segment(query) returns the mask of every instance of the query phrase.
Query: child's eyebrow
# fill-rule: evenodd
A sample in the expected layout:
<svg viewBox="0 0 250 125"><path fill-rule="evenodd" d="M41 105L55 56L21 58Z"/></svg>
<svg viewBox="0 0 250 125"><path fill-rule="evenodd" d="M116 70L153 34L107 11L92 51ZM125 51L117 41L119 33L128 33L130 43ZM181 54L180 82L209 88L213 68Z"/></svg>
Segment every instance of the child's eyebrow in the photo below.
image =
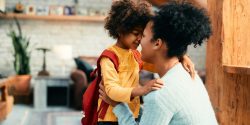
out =
<svg viewBox="0 0 250 125"><path fill-rule="evenodd" d="M143 34L143 31L135 30L134 30L131 32L136 34L139 33L139 34Z"/></svg>
<svg viewBox="0 0 250 125"><path fill-rule="evenodd" d="M143 32L143 29L139 28L135 28L134 31L141 32Z"/></svg>
<svg viewBox="0 0 250 125"><path fill-rule="evenodd" d="M140 32L140 30L139 29L135 29L132 31L136 32Z"/></svg>

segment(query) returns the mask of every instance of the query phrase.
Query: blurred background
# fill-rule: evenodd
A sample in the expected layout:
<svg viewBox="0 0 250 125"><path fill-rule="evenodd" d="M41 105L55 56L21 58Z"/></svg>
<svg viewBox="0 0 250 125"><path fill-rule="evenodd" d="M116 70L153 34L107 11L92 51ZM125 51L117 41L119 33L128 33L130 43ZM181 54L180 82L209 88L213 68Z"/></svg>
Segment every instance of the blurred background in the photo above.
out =
<svg viewBox="0 0 250 125"><path fill-rule="evenodd" d="M30 39L30 43L29 50L32 51L30 58L31 74L36 75L41 69L43 58L43 54L41 51L37 51L36 48L45 48L52 49L62 45L66 45L72 49L68 52L72 56L65 60L65 69L68 74L75 66L73 58L80 56L98 56L102 51L102 50L111 45L116 41L111 39L103 28L104 24L104 18L107 14L113 0L5 0L5 9L7 13L7 16L1 17L0 24L0 57L5 59L0 62L0 74L7 76L14 74L13 60L13 49L10 37L7 35L11 29L18 30L12 17L15 16L18 18L24 36ZM194 52L193 46L190 46L188 53L196 65L196 70L201 70L205 69L205 57L206 47L205 43L202 47L197 47ZM52 51L48 51L46 55L47 67L51 75L60 75L60 68L61 64L60 53L55 53ZM23 8L21 12L15 13L15 8L19 3L22 9ZM61 53L66 54L67 52Z"/></svg>
<svg viewBox="0 0 250 125"><path fill-rule="evenodd" d="M1 89L0 116L0 125L44 125L46 124L51 125L64 124L79 125L82 117L81 108L81 96L85 88L91 81L89 74L95 67L97 58L104 49L116 42L113 40L104 29L104 20L112 3L112 0L0 0L0 60L0 85ZM205 80L206 54L206 43L201 46L196 48L191 45L188 49L188 54L195 64L195 67L200 76ZM141 81L148 80L154 78L154 74L147 72L141 72ZM153 8L157 8L158 4L165 1L157 0L148 0L153 4Z"/></svg>

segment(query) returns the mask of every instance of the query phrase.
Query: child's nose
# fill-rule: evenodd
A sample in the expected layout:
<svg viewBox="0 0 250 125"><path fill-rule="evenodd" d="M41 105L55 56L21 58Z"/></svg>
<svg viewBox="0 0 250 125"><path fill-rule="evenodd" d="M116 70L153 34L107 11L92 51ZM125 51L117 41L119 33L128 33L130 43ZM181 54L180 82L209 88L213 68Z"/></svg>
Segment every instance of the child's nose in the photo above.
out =
<svg viewBox="0 0 250 125"><path fill-rule="evenodd" d="M137 40L140 41L142 39L142 35L141 34L137 36Z"/></svg>

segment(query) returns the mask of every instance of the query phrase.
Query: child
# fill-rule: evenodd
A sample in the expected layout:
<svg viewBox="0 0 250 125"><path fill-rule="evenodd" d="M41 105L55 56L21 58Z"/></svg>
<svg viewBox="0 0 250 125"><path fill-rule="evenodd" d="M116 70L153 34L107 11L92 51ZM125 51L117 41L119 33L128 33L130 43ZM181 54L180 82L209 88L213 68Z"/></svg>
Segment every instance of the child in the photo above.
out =
<svg viewBox="0 0 250 125"><path fill-rule="evenodd" d="M113 51L117 56L119 61L119 65L118 72L116 70L113 63L107 58L102 58L100 63L101 67L102 74L104 87L107 94L112 100L119 102L127 102L135 118L137 118L139 113L140 105L140 101L139 97L148 93L153 90L161 89L162 83L160 80L152 80L145 84L145 86L139 87L139 72L140 70L139 65L134 56L133 50L136 50L140 43L142 37L142 33L145 27L151 16L148 4L144 3L140 3L136 4L129 0L125 0L121 1L117 1L113 2L111 9L107 18L106 17L105 29L108 30L110 36L117 40L116 44L106 49ZM110 105L104 118L105 119L98 119L98 125L109 125L118 124L116 116L112 112L113 107ZM144 62L142 68L149 71L154 71L153 65ZM100 97L98 102L99 108L101 101Z"/></svg>

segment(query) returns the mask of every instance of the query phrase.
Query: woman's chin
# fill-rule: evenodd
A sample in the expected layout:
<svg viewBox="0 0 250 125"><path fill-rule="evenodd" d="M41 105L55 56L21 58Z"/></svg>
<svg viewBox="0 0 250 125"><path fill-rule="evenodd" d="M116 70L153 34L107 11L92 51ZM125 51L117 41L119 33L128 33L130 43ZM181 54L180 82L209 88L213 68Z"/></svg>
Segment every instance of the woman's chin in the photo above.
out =
<svg viewBox="0 0 250 125"><path fill-rule="evenodd" d="M142 54L141 59L142 61L147 62L143 55Z"/></svg>

